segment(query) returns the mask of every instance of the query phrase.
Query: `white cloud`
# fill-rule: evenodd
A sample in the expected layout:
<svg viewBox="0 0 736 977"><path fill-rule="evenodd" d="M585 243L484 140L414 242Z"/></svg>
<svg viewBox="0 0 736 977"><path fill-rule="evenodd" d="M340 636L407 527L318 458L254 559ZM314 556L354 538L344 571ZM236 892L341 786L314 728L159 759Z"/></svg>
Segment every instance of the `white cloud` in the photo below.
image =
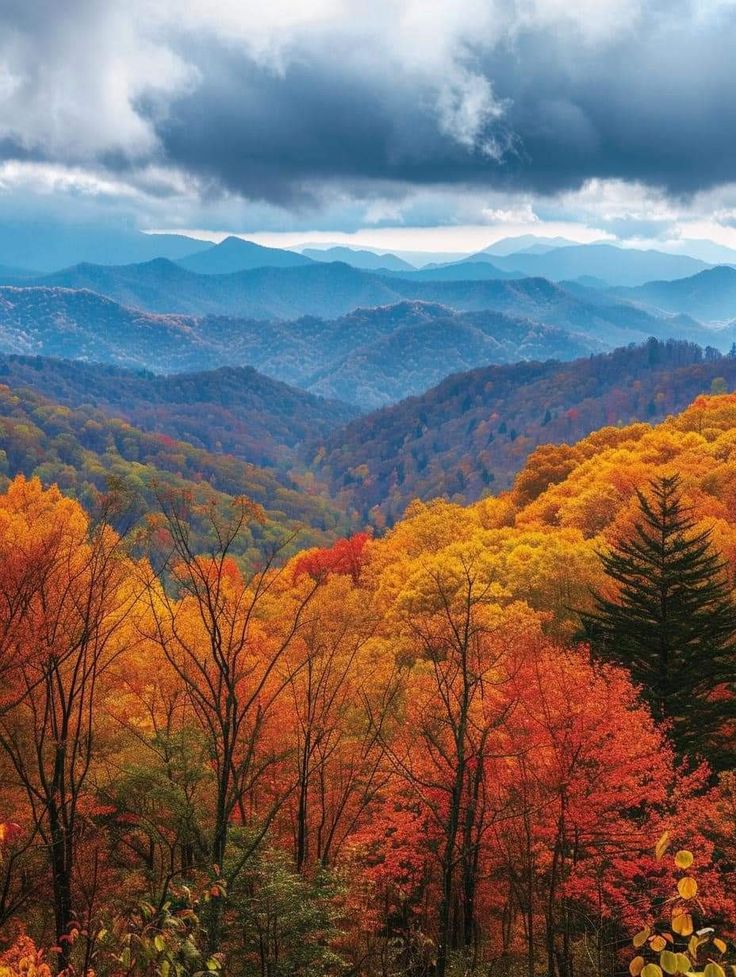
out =
<svg viewBox="0 0 736 977"><path fill-rule="evenodd" d="M515 152L514 134L505 128L510 105L499 96L493 81L494 54L518 47L528 33L546 34L552 43L573 36L573 52L588 44L593 52L641 27L645 15L654 23L667 23L671 8L653 0L417 0L140 0L6 0L0 8L0 139L17 143L23 151L0 167L0 192L5 203L15 195L123 202L145 223L180 225L196 222L230 230L235 225L269 231L292 224L306 230L313 217L254 202L190 174L163 159L155 125L177 97L196 88L213 65L197 61L196 46L214 38L230 53L237 51L278 73L292 65L339 61L357 78L376 77L430 109L437 131L489 166ZM633 180L590 179L577 190L548 195L478 189L386 185L380 178L339 182L326 174L318 227L334 236L328 227L372 225L379 235L387 223L408 234L412 225L434 225L418 232L459 247L463 233L475 243L490 234L537 229L540 233L641 235L651 232L638 224L652 223L651 234L674 238L701 233L731 240L736 214L736 190L730 186L696 194L686 202ZM549 127L559 126L582 153L600 134L574 97L556 100L558 92L542 93ZM736 8L736 0L678 0L674 24L710 23ZM415 133L402 136L410 148ZM565 70L578 71L574 57Z"/></svg>
<svg viewBox="0 0 736 977"><path fill-rule="evenodd" d="M149 121L141 111L139 101L144 97L164 100L194 81L194 73L166 44L158 43L141 32L133 5L86 2L77 5L76 18L66 4L51 5L37 17L21 18L0 14L0 76L11 79L0 100L0 136L17 142L28 152L38 152L63 160L92 158L101 153L121 152L133 156L148 156L155 148L155 138Z"/></svg>
<svg viewBox="0 0 736 977"><path fill-rule="evenodd" d="M170 98L197 83L198 71L186 59L178 45L185 36L196 41L209 35L280 71L288 61L308 58L316 51L384 71L424 92L434 93L439 129L465 147L495 157L503 154L504 143L487 134L488 126L503 116L504 103L496 98L491 82L472 65L478 54L522 30L573 24L586 36L600 41L634 18L638 0L599 0L587 5L570 4L568 0L375 0L370 5L358 0L185 0L77 0L61 3L51 0L33 17L11 0L9 12L0 14L0 136L18 141L28 151L40 150L57 159L79 159L117 151L136 158L154 154L157 143L149 115L153 103L163 113Z"/></svg>

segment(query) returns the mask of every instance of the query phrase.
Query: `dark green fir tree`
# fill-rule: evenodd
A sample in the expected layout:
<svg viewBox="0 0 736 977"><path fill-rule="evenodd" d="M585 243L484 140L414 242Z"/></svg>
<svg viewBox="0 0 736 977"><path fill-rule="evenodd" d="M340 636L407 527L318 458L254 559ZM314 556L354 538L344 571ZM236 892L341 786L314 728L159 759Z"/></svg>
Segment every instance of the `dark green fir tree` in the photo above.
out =
<svg viewBox="0 0 736 977"><path fill-rule="evenodd" d="M729 728L736 719L736 608L725 562L713 547L711 530L696 530L694 520L682 500L681 481L677 474L652 481L649 494L639 493L640 515L630 536L600 555L606 574L616 584L617 596L611 600L595 592L593 611L582 614L584 632L594 654L607 661L626 667L639 685L657 720L668 723L677 752L692 761L705 756L717 770L734 762L734 738Z"/></svg>

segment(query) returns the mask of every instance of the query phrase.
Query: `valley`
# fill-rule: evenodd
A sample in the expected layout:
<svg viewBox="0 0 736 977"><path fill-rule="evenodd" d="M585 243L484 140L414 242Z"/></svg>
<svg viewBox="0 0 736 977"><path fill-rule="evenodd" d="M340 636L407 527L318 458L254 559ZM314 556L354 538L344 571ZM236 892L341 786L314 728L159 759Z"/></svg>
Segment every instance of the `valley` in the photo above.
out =
<svg viewBox="0 0 736 977"><path fill-rule="evenodd" d="M564 907L571 904L542 865L525 865L526 882L549 909L549 941L533 935L545 916L515 903L514 866L560 842L559 799L579 839L577 861L563 869L580 908L594 906L599 878L640 900L645 885L661 900L671 879L646 866L653 839L686 808L692 848L731 844L728 817L712 814L732 804L729 663L735 637L727 578L736 559L733 434L736 429L736 271L688 257L557 242L415 265L398 255L338 249L290 251L230 238L182 255L187 240L162 240L162 255L133 264L85 263L38 273L0 267L0 609L9 652L0 638L0 669L12 696L0 699L0 771L9 756L31 784L46 770L46 721L35 719L36 695L51 703L57 686L44 683L43 662L57 661L55 681L70 690L89 653L100 685L73 693L87 709L83 739L97 763L82 792L87 834L70 833L78 882L93 877L89 836L111 859L96 912L113 913L112 931L94 937L101 966L138 925L120 914L138 911L113 888L123 879L138 900L174 857L206 895L163 883L201 928L186 950L209 973L247 948L246 977L270 957L249 928L265 907L280 922L307 913L299 938L283 935L289 977L338 977L353 960L361 977L385 977L380 960L399 966L415 939L401 907L428 933L453 935L443 974L436 954L411 966L416 977L447 977L475 943L489 959L501 960L495 929L508 917L510 973L534 977L559 953L576 960L591 931L582 924L563 953ZM31 889L28 873L47 873L48 848L30 840L46 828L46 808L29 806L22 782L0 810L0 873L36 934L53 923L54 885ZM645 678L661 640L689 650L685 675L666 673L667 693ZM676 557L688 578L661 628L648 579L662 589ZM706 865L716 908L728 905L728 867L716 853ZM619 576L637 598L635 627L627 606L608 599ZM467 838L458 837L446 805L456 779ZM452 902L473 916L474 936L444 915ZM457 857L464 866L462 894L454 874L444 898L441 883ZM350 898L369 904L376 930L354 917ZM13 736L20 727L44 744L33 755ZM620 954L603 952L597 977L611 977ZM54 955L21 938L8 952ZM47 659L43 644L53 628L60 659ZM625 927L607 915L605 931L619 940ZM664 282L647 278L654 269L686 274ZM224 791L231 815L213 805L211 791ZM600 846L617 848L616 862L601 866ZM215 927L210 906L221 900L229 908ZM708 634L708 679L697 678ZM656 548L675 533L677 553ZM527 277L520 269L543 269L552 277ZM700 773L683 772L693 754ZM115 248L142 248L128 237ZM325 911L336 925L314 922Z"/></svg>

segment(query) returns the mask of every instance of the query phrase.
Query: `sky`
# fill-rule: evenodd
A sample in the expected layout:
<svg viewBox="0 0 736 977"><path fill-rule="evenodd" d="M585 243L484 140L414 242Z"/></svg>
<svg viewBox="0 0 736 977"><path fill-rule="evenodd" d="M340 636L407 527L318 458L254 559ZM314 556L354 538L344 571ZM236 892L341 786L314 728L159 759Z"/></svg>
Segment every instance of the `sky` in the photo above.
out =
<svg viewBox="0 0 736 977"><path fill-rule="evenodd" d="M214 240L233 232L270 244L343 242L406 249L464 251L512 234L558 235L582 241L606 239L676 250L701 239L736 247L736 0L335 0L4 0L0 7L0 217L122 224L148 229L183 230Z"/></svg>

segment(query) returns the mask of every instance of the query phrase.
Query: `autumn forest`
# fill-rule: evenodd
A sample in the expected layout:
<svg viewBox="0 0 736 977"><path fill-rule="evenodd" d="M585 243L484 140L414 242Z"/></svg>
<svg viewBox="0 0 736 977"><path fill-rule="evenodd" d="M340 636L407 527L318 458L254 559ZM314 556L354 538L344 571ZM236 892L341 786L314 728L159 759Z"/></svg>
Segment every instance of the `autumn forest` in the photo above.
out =
<svg viewBox="0 0 736 977"><path fill-rule="evenodd" d="M445 501L414 502L393 529L378 537L366 531L289 556L289 540L272 543L259 560L243 558L242 538L267 518L260 504L162 485L144 518L130 518L127 494L113 485L86 507L34 478L14 477L0 499L2 861L0 865L0 925L11 940L0 973L191 974L460 974L615 974L637 954L631 973L654 973L629 943L635 932L655 962L678 944L698 962L723 959L721 937L690 935L706 924L729 936L735 916L734 644L733 577L736 560L736 395L707 396L662 423L604 428L576 443L539 447L507 492L465 507ZM653 929L661 915L671 915L665 937Z"/></svg>
<svg viewBox="0 0 736 977"><path fill-rule="evenodd" d="M0 0L0 977L736 977L736 0Z"/></svg>

